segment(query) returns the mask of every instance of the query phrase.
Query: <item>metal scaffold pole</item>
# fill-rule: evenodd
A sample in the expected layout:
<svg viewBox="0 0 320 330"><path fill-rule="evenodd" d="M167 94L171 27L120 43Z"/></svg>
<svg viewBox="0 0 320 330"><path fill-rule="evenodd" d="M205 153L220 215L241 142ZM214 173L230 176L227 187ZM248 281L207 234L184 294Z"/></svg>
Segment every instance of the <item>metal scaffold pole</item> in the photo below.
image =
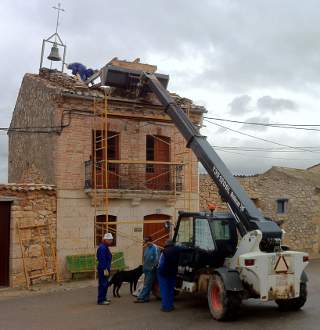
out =
<svg viewBox="0 0 320 330"><path fill-rule="evenodd" d="M92 163L93 171L93 186L94 208L94 249L96 250L98 244L99 244L98 240L102 238L105 233L108 232L108 218L109 212L108 208L109 204L108 195L108 95L106 90L105 93L102 106L98 104L96 98L94 98L93 103L93 165ZM102 221L99 217L102 217Z"/></svg>

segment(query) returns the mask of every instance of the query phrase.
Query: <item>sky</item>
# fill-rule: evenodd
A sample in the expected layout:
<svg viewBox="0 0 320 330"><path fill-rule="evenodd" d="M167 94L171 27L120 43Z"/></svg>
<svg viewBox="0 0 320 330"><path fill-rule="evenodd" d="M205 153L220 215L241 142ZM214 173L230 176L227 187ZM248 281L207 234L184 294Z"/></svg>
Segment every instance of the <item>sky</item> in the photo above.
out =
<svg viewBox="0 0 320 330"><path fill-rule="evenodd" d="M66 63L81 62L94 69L102 67L112 58L132 60L139 57L143 63L157 64L158 72L170 74L169 89L206 107L208 112L205 116L216 119L205 119L202 131L234 174L249 174L261 173L273 166L304 168L320 163L320 127L308 126L309 130L242 124L248 122L269 124L280 123L299 125L320 125L320 115L318 109L320 93L320 22L319 18L320 4L318 0L301 1L297 0L204 0L200 1L182 0L124 0L120 1L98 0L65 0L60 3L66 11L62 13L58 32L67 46ZM1 41L0 46L2 78L0 82L0 128L9 126L22 78L26 72L38 73L42 39L49 37L55 30L56 12L52 7L58 2L45 0L2 0L2 17L0 21ZM0 130L0 182L6 182L8 149L6 132ZM241 123L217 120L218 119L237 121Z"/></svg>

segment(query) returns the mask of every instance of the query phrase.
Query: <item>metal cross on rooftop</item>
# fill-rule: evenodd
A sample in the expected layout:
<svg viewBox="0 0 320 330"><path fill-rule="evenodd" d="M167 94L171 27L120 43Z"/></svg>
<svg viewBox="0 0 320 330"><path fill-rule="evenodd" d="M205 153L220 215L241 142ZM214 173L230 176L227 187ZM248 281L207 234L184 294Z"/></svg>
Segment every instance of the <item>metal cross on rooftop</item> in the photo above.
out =
<svg viewBox="0 0 320 330"><path fill-rule="evenodd" d="M55 6L51 7L56 10L57 10L57 18L56 27L56 31L55 31L57 34L58 27L59 25L60 11L64 11L62 12L66 11L62 8L61 7L61 3L58 3L57 7Z"/></svg>

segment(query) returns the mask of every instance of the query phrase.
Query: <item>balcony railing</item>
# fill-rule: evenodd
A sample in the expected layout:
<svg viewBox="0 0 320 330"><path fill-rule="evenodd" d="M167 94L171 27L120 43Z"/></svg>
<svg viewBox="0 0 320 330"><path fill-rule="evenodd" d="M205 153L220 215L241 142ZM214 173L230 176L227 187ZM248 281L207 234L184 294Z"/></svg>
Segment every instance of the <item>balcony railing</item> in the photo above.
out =
<svg viewBox="0 0 320 330"><path fill-rule="evenodd" d="M108 169L106 178L106 168L104 160L96 162L96 168L93 167L93 162L90 160L85 162L85 189L98 189L106 189L106 185L108 185L108 189L129 190L136 190L143 191L147 190L158 191L182 192L183 172L183 164L167 162L139 161L131 161L109 160L107 165Z"/></svg>

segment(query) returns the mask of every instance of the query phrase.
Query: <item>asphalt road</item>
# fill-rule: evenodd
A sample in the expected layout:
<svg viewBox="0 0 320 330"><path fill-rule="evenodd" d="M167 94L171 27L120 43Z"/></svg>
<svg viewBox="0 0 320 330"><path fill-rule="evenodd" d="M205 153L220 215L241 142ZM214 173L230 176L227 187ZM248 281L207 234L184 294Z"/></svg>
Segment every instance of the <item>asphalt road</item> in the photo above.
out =
<svg viewBox="0 0 320 330"><path fill-rule="evenodd" d="M159 301L153 300L147 304L134 304L126 286L121 289L122 297L112 299L112 304L108 306L99 306L95 305L96 287L90 287L43 294L37 294L0 300L0 330L22 329L27 330L85 329L171 329L227 329L248 330L253 329L310 330L320 329L320 261L314 261L308 266L309 284L308 288L309 296L307 303L301 311L287 313L278 311L274 303L261 303L255 300L245 301L242 307L239 320L232 322L217 322L212 319L208 310L206 299L199 297L192 297L185 295L177 297L175 304L176 310L170 313L161 313Z"/></svg>

